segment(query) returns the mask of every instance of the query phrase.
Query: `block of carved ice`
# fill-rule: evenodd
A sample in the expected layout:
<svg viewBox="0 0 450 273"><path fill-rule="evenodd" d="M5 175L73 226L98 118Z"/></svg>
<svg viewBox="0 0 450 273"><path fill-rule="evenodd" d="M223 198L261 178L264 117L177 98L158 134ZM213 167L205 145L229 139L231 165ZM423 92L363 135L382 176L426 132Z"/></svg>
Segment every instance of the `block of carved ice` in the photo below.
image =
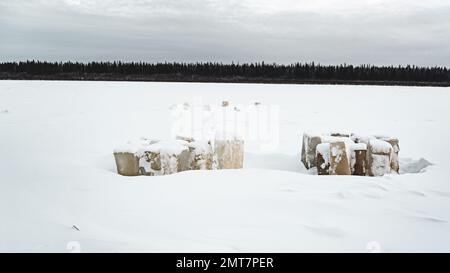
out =
<svg viewBox="0 0 450 273"><path fill-rule="evenodd" d="M391 171L393 171L397 173L399 173L399 161L398 156L400 149L399 145L399 141L397 138L384 136L377 136L378 139L383 140L391 144L392 148L392 152L390 162Z"/></svg>
<svg viewBox="0 0 450 273"><path fill-rule="evenodd" d="M331 173L329 172L330 166L330 143L321 143L316 146L316 163L318 175L328 175Z"/></svg>
<svg viewBox="0 0 450 273"><path fill-rule="evenodd" d="M237 139L230 140L215 140L214 147L214 156L217 161L217 169L236 169L243 168L244 152L244 141Z"/></svg>
<svg viewBox="0 0 450 273"><path fill-rule="evenodd" d="M115 162L116 162L117 171L120 175L129 176L135 176L139 175L139 159L134 153L125 151L116 150L114 153Z"/></svg>
<svg viewBox="0 0 450 273"><path fill-rule="evenodd" d="M301 159L306 168L309 169L317 166L316 152L316 148L319 144L323 143L327 143L344 142L345 144L347 154L349 154L349 145L354 143L349 137L345 137L349 134L336 133L330 134L314 134L304 133L303 136L302 150L301 155Z"/></svg>
<svg viewBox="0 0 450 273"><path fill-rule="evenodd" d="M391 157L391 170L397 172L395 173L400 173L399 159L398 155L400 150L399 143L398 139L392 139L388 141L392 146L393 147L393 151Z"/></svg>
<svg viewBox="0 0 450 273"><path fill-rule="evenodd" d="M190 169L190 152L186 141L178 140L174 140L172 141L161 141L142 147L138 153L139 159L140 174L152 176L172 174Z"/></svg>
<svg viewBox="0 0 450 273"><path fill-rule="evenodd" d="M136 176L140 174L139 169L139 156L137 152L141 147L155 142L154 141L146 138L142 138L137 141L129 141L125 144L118 147L114 150L114 156L118 173L122 175L129 176Z"/></svg>
<svg viewBox="0 0 450 273"><path fill-rule="evenodd" d="M351 175L350 167L349 163L349 159L345 142L344 142L338 141L340 142L334 142L330 143L330 166L329 171L331 175Z"/></svg>
<svg viewBox="0 0 450 273"><path fill-rule="evenodd" d="M211 143L208 141L198 141L192 140L187 144L189 148L190 153L190 157L189 161L191 170L213 170L213 159L214 155Z"/></svg>
<svg viewBox="0 0 450 273"><path fill-rule="evenodd" d="M367 145L364 143L357 143L350 145L350 149L351 155L350 163L351 171L352 175L365 176L366 174L366 163Z"/></svg>
<svg viewBox="0 0 450 273"><path fill-rule="evenodd" d="M316 167L316 149L317 145L321 143L321 136L316 134L303 133L303 137L301 153L301 160L306 168L309 169L313 167Z"/></svg>
<svg viewBox="0 0 450 273"><path fill-rule="evenodd" d="M367 175L372 176L382 176L387 173L390 173L391 169L391 158L393 151L392 145L384 140L376 139L371 139L367 147Z"/></svg>

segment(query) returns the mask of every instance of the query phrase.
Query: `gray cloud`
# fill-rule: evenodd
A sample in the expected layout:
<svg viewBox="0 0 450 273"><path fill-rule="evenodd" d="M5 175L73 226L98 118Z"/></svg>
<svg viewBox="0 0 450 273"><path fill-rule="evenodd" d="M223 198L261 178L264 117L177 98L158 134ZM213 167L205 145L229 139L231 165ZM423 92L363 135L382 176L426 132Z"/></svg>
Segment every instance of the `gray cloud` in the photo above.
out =
<svg viewBox="0 0 450 273"><path fill-rule="evenodd" d="M444 1L430 0L425 7L417 1L354 1L326 0L317 2L281 0L276 6L270 1L253 0L241 1L172 0L94 1L72 0L63 1L49 0L0 0L0 61L34 59L57 61L72 60L83 61L100 60L149 61L201 61L244 62L259 61L289 63L299 61L314 61L327 64L346 63L441 65L450 66L450 5Z"/></svg>

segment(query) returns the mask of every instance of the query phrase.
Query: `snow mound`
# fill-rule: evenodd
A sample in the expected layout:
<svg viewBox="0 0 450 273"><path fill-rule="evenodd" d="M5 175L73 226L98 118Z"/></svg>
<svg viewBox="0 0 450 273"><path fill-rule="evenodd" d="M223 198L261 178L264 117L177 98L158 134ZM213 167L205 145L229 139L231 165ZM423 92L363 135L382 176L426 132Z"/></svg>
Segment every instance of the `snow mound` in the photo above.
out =
<svg viewBox="0 0 450 273"><path fill-rule="evenodd" d="M402 158L404 159L400 159L400 174L413 173L422 173L426 171L427 167L432 166L433 164L427 160L423 158L417 159L419 160L408 159Z"/></svg>

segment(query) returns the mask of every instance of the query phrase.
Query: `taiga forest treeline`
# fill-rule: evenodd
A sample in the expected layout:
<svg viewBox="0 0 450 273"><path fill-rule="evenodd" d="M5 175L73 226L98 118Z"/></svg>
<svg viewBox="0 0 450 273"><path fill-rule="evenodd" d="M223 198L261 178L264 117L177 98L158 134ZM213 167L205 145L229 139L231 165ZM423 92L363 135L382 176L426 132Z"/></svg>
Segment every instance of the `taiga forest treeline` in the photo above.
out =
<svg viewBox="0 0 450 273"><path fill-rule="evenodd" d="M53 80L114 80L147 81L183 81L216 82L294 83L368 84L399 85L425 85L450 86L450 70L445 67L396 66L350 65L323 65L312 63L297 63L288 65L268 63L234 63L228 64L207 62L197 63L179 63L175 62L157 63L135 62L91 62L87 63L75 62L59 62L26 61L22 62L6 62L0 63L0 79L30 79Z"/></svg>

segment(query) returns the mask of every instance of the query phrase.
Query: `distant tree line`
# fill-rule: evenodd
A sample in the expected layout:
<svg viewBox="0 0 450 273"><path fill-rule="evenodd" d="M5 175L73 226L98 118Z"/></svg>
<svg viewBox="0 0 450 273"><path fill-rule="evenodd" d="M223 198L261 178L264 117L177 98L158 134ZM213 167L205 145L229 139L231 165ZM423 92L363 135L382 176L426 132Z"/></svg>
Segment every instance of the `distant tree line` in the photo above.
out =
<svg viewBox="0 0 450 273"><path fill-rule="evenodd" d="M207 63L156 63L134 62L92 62L88 63L74 62L53 62L27 61L25 62L6 62L0 63L0 78L32 78L55 79L110 79L167 80L200 79L205 81L219 79L219 81L235 80L259 82L257 79L278 82L300 82L304 81L329 82L338 81L349 82L353 81L386 82L450 83L450 71L445 67L394 66L352 65L323 65L312 63L298 63L287 65L262 63L234 63L228 64L205 62Z"/></svg>

